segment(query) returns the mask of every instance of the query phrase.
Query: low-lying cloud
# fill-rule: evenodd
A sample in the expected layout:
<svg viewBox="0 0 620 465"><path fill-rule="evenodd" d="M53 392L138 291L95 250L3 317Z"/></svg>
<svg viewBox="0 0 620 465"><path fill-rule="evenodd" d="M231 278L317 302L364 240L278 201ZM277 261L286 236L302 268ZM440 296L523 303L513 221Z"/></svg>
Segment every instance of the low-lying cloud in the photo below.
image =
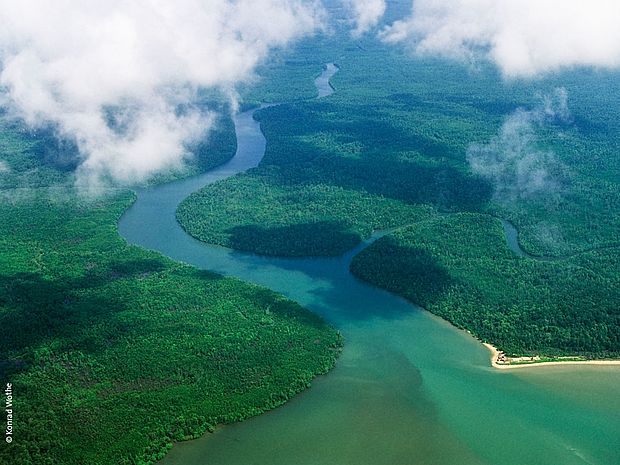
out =
<svg viewBox="0 0 620 465"><path fill-rule="evenodd" d="M473 144L468 148L467 157L472 172L490 181L494 185L496 201L509 202L558 192L560 186L559 175L563 170L563 166L552 151L538 149L537 130L550 123L567 122L571 119L567 104L567 94L564 88L556 88L553 93L541 97L540 105L532 110L518 109L506 118L497 136L493 137L487 144Z"/></svg>
<svg viewBox="0 0 620 465"><path fill-rule="evenodd" d="M414 0L411 15L407 18L396 22L382 32L382 38L389 43L408 43L418 54L435 54L470 61L485 57L494 61L505 77L530 77L567 67L588 66L606 68L619 67L620 60L620 1L610 0Z"/></svg>
<svg viewBox="0 0 620 465"><path fill-rule="evenodd" d="M236 85L252 79L255 68L273 50L326 27L327 13L320 0L181 0L166 2L159 0L57 0L0 0L0 104L32 127L52 131L79 149L78 183L92 187L110 180L128 184L142 181L157 173L179 167L190 155L187 149L195 139L206 137L216 115L195 105L200 88L218 89L234 106ZM411 44L418 53L443 55L471 60L484 56L494 60L506 76L530 76L574 65L609 67L620 66L620 3L610 0L564 0L414 0L411 16L384 29L380 36L387 42ZM374 29L387 8L384 0L339 0L348 12L354 37ZM527 128L535 124L527 111L509 117L496 145L518 134L521 140L530 137Z"/></svg>
<svg viewBox="0 0 620 465"><path fill-rule="evenodd" d="M216 88L233 97L235 85L251 78L254 68L275 47L280 47L299 37L312 33L323 26L325 12L320 3L312 0L177 0L173 2L154 0L101 0L85 2L80 0L0 0L0 85L11 112L33 127L53 128L59 136L75 141L82 158L78 171L79 183L96 185L110 178L122 183L141 181L158 172L179 166L187 156L186 143L203 136L213 123L213 115L192 105L200 88Z"/></svg>
<svg viewBox="0 0 620 465"><path fill-rule="evenodd" d="M386 5L385 0L344 0L345 5L346 5L351 13L353 26L352 35L357 38L375 27L384 14L386 9Z"/></svg>

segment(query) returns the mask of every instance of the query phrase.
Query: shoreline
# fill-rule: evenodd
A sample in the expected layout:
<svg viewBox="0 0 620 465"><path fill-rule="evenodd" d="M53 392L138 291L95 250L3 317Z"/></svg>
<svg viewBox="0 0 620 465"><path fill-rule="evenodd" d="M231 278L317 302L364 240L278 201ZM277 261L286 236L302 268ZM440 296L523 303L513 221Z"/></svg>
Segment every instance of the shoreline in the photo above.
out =
<svg viewBox="0 0 620 465"><path fill-rule="evenodd" d="M503 353L489 343L482 342L483 346L487 348L491 355L491 364L493 368L500 370L510 370L528 368L537 367L585 365L593 365L620 366L620 360L616 359L611 359L607 360L603 359L595 360L569 360L563 361L559 360L549 361L543 361L539 362L535 361L522 363L512 363L509 361L502 364L499 360Z"/></svg>

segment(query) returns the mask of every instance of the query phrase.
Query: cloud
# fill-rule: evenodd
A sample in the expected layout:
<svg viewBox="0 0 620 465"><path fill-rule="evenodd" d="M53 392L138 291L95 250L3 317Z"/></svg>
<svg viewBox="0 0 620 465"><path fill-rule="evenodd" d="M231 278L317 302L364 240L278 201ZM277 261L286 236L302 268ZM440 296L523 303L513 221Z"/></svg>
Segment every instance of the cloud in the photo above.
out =
<svg viewBox="0 0 620 465"><path fill-rule="evenodd" d="M380 36L388 43L409 43L418 54L435 54L463 60L475 60L482 56L492 60L506 77L530 77L567 67L582 66L610 68L620 66L620 2L612 0L414 0L411 17L396 22L384 30Z"/></svg>
<svg viewBox="0 0 620 465"><path fill-rule="evenodd" d="M386 8L385 0L344 0L344 4L349 10L352 17L352 22L355 27L352 32L353 37L359 37L377 25L378 21L382 18L385 12Z"/></svg>
<svg viewBox="0 0 620 465"><path fill-rule="evenodd" d="M558 178L564 167L552 151L538 149L536 131L551 122L567 122L571 119L567 104L567 91L563 88L557 88L550 95L541 96L541 103L532 110L518 109L506 118L497 136L493 137L488 144L473 144L468 148L467 157L472 172L489 180L494 185L496 201L505 202L513 202L519 199L529 198L558 192L561 183Z"/></svg>
<svg viewBox="0 0 620 465"><path fill-rule="evenodd" d="M193 139L203 136L213 122L213 114L192 104L200 88L215 88L233 96L235 85L251 78L256 65L273 49L322 28L325 13L320 3L310 0L178 0L171 2L160 0L97 0L85 2L81 0L0 0L0 86L5 94L3 99L13 113L33 127L52 127L59 135L76 143L82 158L77 177L82 184L94 185L110 178L122 183L141 181L158 172L179 166L188 155L185 145Z"/></svg>

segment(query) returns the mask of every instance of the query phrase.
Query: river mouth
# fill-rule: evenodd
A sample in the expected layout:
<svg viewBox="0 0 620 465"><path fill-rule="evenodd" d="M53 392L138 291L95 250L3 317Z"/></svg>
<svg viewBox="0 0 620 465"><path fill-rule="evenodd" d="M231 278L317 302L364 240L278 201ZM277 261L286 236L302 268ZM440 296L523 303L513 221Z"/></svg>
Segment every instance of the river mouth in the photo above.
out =
<svg viewBox="0 0 620 465"><path fill-rule="evenodd" d="M619 393L620 371L607 367L581 367L577 370L564 367L539 368L537 373L498 373L490 367L488 351L469 335L393 295L357 280L347 270L352 254L335 258L286 259L256 256L202 243L187 235L175 221L176 205L191 193L205 185L257 166L265 151L265 141L252 110L235 116L238 147L235 157L227 163L201 176L138 191L136 202L119 221L119 232L127 241L192 265L269 287L293 299L327 319L343 333L346 345L334 371L314 381L313 387L280 408L238 424L229 425L199 439L175 445L162 464L294 465L363 464L473 464L524 465L531 464L566 465L590 463L616 465L620 462L620 404L597 400L601 392ZM330 83L325 74L335 70L329 66L317 80L317 86ZM584 371L592 391L575 392L575 386L584 386Z"/></svg>

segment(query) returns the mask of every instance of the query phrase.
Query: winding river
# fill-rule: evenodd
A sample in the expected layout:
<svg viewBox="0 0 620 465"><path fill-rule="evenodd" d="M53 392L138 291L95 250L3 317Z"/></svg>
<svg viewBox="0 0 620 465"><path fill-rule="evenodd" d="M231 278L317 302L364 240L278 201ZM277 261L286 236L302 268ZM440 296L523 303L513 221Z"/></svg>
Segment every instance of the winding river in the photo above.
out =
<svg viewBox="0 0 620 465"><path fill-rule="evenodd" d="M340 329L345 338L345 348L334 370L316 379L312 387L280 408L240 423L226 426L197 440L176 444L162 463L166 465L406 465L410 464L577 465L585 464L616 465L620 463L620 369L604 366L542 367L506 372L491 369L488 351L469 335L396 296L356 280L347 270L350 260L365 244L339 258L284 259L256 256L202 243L187 235L174 220L176 207L187 195L205 185L255 167L263 157L266 142L251 110L235 116L238 147L235 157L226 164L200 176L139 191L136 202L119 221L119 231L127 241L190 264L269 287L303 304ZM329 65L316 82L320 97L332 93L328 78L338 70Z"/></svg>

